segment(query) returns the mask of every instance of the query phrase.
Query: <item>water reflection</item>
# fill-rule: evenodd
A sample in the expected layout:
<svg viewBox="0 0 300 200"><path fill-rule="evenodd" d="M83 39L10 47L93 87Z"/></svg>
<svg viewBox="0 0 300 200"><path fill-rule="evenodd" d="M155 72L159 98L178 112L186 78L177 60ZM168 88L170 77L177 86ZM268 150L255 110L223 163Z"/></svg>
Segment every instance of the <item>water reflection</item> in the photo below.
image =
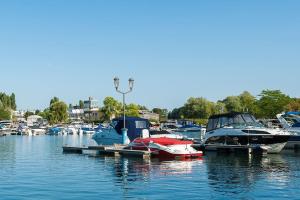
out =
<svg viewBox="0 0 300 200"><path fill-rule="evenodd" d="M140 181L147 181L154 176L167 176L187 174L191 174L195 166L203 163L203 159L191 160L184 160L180 161L176 160L161 160L157 159L145 160L138 158L129 158L122 157L118 158L114 158L114 172L116 177L118 177L118 183L128 184L129 182Z"/></svg>
<svg viewBox="0 0 300 200"><path fill-rule="evenodd" d="M263 156L258 155L238 154L209 153L205 159L207 166L208 183L214 191L219 193L229 195L227 194L235 195L251 191L256 185L260 180L266 181L266 180L270 179L273 183L275 178L278 184L287 183L291 175L290 172L290 168L288 163L280 154Z"/></svg>

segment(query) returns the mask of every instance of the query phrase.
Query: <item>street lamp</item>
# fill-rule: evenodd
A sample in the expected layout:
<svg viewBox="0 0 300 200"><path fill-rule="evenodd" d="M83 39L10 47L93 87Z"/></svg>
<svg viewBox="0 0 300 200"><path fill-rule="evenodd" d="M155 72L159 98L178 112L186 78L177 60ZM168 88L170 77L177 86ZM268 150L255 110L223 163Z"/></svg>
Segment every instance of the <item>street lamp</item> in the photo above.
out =
<svg viewBox="0 0 300 200"><path fill-rule="evenodd" d="M125 113L125 95L129 93L133 90L134 81L135 80L131 78L127 81L129 81L129 90L125 92L120 91L119 88L119 79L120 78L116 77L114 79L114 85L117 92L122 94L123 96L123 121L122 138L122 142L123 144L127 144L129 143L129 139L127 135L126 122L125 123L126 118Z"/></svg>

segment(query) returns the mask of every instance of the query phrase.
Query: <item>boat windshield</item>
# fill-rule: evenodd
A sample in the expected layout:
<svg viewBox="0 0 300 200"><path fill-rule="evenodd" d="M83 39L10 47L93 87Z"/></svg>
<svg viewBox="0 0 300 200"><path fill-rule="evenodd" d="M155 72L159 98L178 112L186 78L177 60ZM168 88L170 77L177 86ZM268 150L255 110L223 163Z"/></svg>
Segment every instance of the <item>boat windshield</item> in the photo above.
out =
<svg viewBox="0 0 300 200"><path fill-rule="evenodd" d="M262 126L259 122L257 122L253 115L247 114L236 114L238 115L230 116L222 116L209 119L208 125L207 127L207 131L209 131L220 128L226 127L241 128L245 128L249 126L259 127L263 127Z"/></svg>

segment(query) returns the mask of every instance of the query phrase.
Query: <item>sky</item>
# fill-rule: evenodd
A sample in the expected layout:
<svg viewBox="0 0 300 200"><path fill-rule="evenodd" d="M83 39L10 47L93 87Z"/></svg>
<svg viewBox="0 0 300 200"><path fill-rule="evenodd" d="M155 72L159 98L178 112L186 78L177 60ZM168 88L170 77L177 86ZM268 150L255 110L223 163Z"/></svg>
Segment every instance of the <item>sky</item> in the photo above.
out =
<svg viewBox="0 0 300 200"><path fill-rule="evenodd" d="M124 90L128 89L128 80L131 76L135 81L133 92L126 96L127 102L137 103L151 108L158 107L170 109L182 106L189 97L204 97L214 102L231 95L238 95L246 90L257 96L263 89L279 89L292 97L299 97L300 53L300 1L285 0L281 1L276 0L228 1L180 0L108 0L53 0L49 1L31 0L2 0L0 4L0 92L16 93L18 109L43 109L47 107L51 98L55 95L67 103L76 104L79 99L86 99L91 96L99 100L101 106L104 97L111 96L121 101L122 97L114 90L113 79L117 75L120 79L120 87Z"/></svg>

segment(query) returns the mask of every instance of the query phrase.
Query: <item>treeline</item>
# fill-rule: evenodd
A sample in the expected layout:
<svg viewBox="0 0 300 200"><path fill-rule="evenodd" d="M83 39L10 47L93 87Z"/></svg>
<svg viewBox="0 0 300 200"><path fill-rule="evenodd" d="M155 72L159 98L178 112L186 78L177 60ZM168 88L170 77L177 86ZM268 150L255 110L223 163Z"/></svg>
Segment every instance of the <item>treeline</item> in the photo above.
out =
<svg viewBox="0 0 300 200"><path fill-rule="evenodd" d="M7 120L11 119L11 111L17 109L16 100L15 94L13 92L11 95L7 95L7 94L1 92L0 95L0 120Z"/></svg>
<svg viewBox="0 0 300 200"><path fill-rule="evenodd" d="M181 107L175 109L169 113L168 117L172 119L193 119L200 122L204 124L211 115L229 112L248 112L252 114L258 118L273 118L279 113L286 111L300 111L300 98L292 98L278 90L263 90L258 97L253 96L253 95L246 91L241 94L237 96L229 96L222 100L216 102L212 102L202 97L196 98L189 98L185 104Z"/></svg>

